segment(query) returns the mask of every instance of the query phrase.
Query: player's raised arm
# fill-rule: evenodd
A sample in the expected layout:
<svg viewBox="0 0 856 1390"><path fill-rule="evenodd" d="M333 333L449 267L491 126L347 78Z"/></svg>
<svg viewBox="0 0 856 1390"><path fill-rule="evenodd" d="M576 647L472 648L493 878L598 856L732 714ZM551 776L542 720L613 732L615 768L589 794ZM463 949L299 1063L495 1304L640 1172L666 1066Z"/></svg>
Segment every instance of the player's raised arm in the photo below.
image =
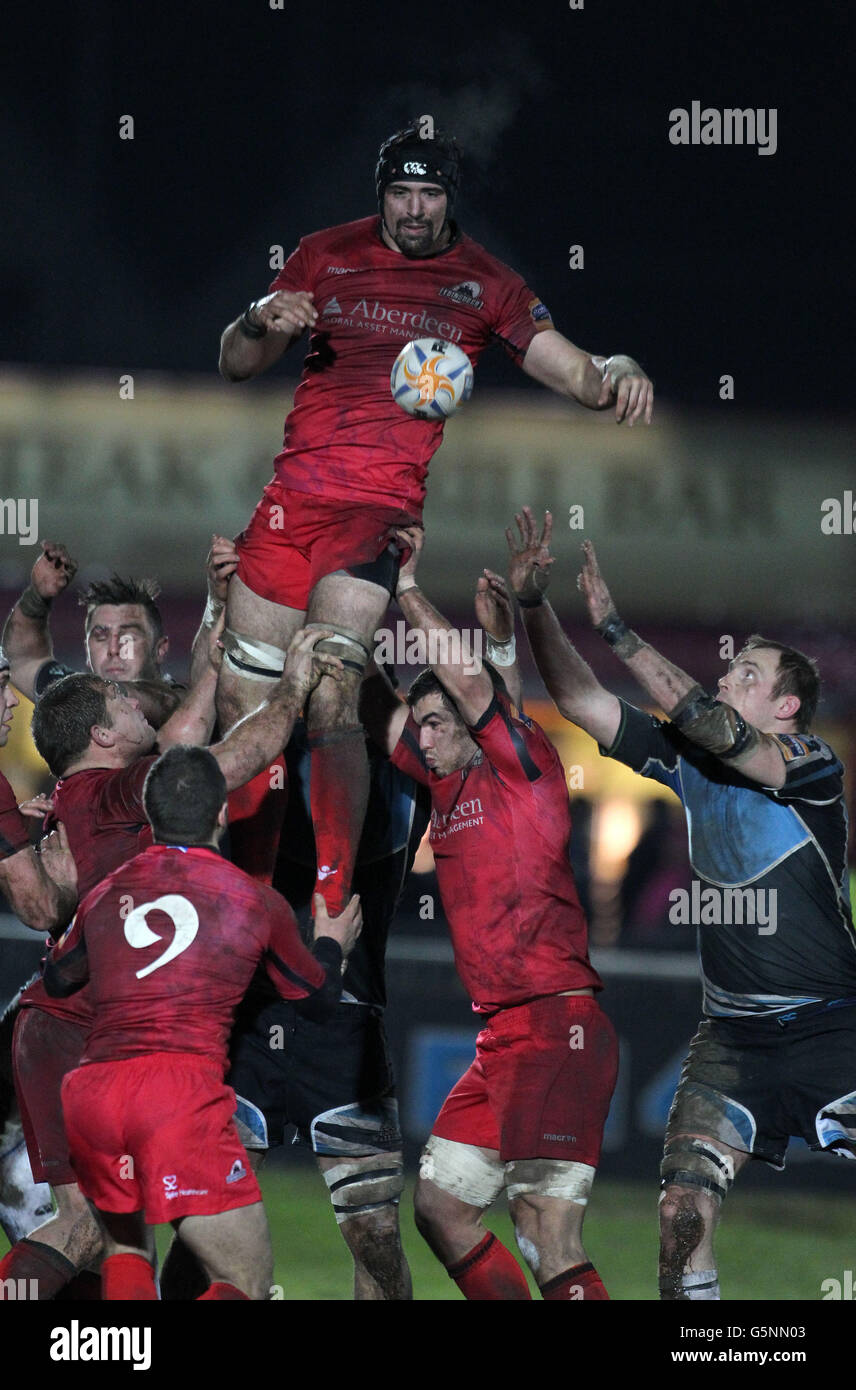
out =
<svg viewBox="0 0 856 1390"><path fill-rule="evenodd" d="M226 537L214 534L206 560L206 574L207 600L201 623L192 643L189 684L195 686L208 667L211 657L211 643L218 640L222 630L229 582L239 563L239 557L233 541Z"/></svg>
<svg viewBox="0 0 856 1390"><path fill-rule="evenodd" d="M490 677L472 650L466 650L458 632L432 605L416 582L415 573L424 540L422 527L410 527L397 532L399 539L410 548L410 556L400 570L396 593L396 598L408 624L426 635L428 661L440 681L454 701L467 725L476 724L491 704L494 692Z"/></svg>
<svg viewBox="0 0 856 1390"><path fill-rule="evenodd" d="M519 710L522 706L522 679L517 658L514 625L514 609L503 577L486 568L478 579L475 600L476 617L485 634L486 640L485 659L499 670L511 700Z"/></svg>
<svg viewBox="0 0 856 1390"><path fill-rule="evenodd" d="M65 590L76 573L77 565L62 544L44 540L41 544L41 553L33 565L30 583L9 614L3 631L2 644L11 665L11 679L16 688L29 698L34 699L36 677L41 667L54 658L49 623L52 601Z"/></svg>
<svg viewBox="0 0 856 1390"><path fill-rule="evenodd" d="M312 293L307 291L291 292L280 290L251 303L236 320L229 324L222 334L219 367L222 376L228 381L239 382L261 374L277 361L306 328L312 328L317 320Z"/></svg>
<svg viewBox="0 0 856 1390"><path fill-rule="evenodd" d="M629 426L642 419L651 424L653 409L653 384L636 361L628 356L619 354L606 358L589 354L577 347L556 330L550 328L536 334L528 348L522 364L524 371L542 384L559 394L571 397L590 409L601 410L614 406L617 423L626 420Z"/></svg>
<svg viewBox="0 0 856 1390"><path fill-rule="evenodd" d="M583 565L577 583L584 596L592 623L652 698L664 711L684 736L751 779L769 787L782 787L786 779L786 763L775 735L761 731L747 722L733 706L717 700L689 675L674 665L627 627L618 615L600 570L592 542L583 541Z"/></svg>
<svg viewBox="0 0 856 1390"><path fill-rule="evenodd" d="M554 559L549 550L552 528L552 516L548 510L540 534L530 507L524 507L516 517L519 537L515 539L510 528L505 532L510 554L509 575L511 588L518 600L533 656L548 692L563 716L583 729L607 748L613 743L620 724L621 713L618 699L600 685L590 668L569 641L545 595Z"/></svg>

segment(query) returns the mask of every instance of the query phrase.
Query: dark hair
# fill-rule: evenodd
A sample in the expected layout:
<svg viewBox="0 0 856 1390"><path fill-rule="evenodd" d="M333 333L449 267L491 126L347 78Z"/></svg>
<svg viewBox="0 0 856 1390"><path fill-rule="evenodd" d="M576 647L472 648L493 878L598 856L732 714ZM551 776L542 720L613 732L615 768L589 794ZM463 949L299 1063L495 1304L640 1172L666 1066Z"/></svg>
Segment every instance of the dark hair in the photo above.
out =
<svg viewBox="0 0 856 1390"><path fill-rule="evenodd" d="M755 633L749 636L744 644L743 650L770 649L779 652L779 662L777 675L771 694L774 699L787 694L794 694L800 699L800 707L796 716L798 732L808 732L814 719L820 694L820 679L817 663L798 650Z"/></svg>
<svg viewBox="0 0 856 1390"><path fill-rule="evenodd" d="M31 729L36 748L54 775L60 778L69 766L89 749L92 726L112 727L106 703L111 684L91 674L75 673L65 677L50 686L37 702L32 719Z"/></svg>
<svg viewBox="0 0 856 1390"><path fill-rule="evenodd" d="M439 694L447 708L462 719L457 705L431 667L422 670L412 684L406 696L406 703L412 709L419 700L431 694ZM504 680L497 670L489 662L483 661L483 667L490 678L495 692L508 693Z"/></svg>
<svg viewBox="0 0 856 1390"><path fill-rule="evenodd" d="M227 797L226 781L217 761L208 749L192 746L176 745L163 754L151 768L144 783L143 802L156 840L163 843L182 844L201 844L211 840L217 823L218 814Z"/></svg>
<svg viewBox="0 0 856 1390"><path fill-rule="evenodd" d="M88 631L94 609L102 605L121 605L130 604L142 606L149 620L155 643L163 637L163 625L161 615L155 601L160 592L160 587L154 579L123 579L115 572L109 580L93 581L78 596L79 603L87 608L86 625Z"/></svg>

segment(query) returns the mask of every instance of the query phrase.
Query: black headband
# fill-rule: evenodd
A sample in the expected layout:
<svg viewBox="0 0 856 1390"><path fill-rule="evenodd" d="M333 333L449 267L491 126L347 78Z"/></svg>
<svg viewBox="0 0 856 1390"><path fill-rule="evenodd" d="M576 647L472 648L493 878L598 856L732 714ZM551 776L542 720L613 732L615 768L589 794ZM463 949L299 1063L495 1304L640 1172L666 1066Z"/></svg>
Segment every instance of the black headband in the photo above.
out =
<svg viewBox="0 0 856 1390"><path fill-rule="evenodd" d="M435 148L432 141L416 139L412 142L397 146L387 152L382 149L375 169L375 179L379 210L383 212L383 196L387 185L397 181L435 183L443 188L447 197L447 217L452 215L459 182L459 158L456 148L444 153Z"/></svg>

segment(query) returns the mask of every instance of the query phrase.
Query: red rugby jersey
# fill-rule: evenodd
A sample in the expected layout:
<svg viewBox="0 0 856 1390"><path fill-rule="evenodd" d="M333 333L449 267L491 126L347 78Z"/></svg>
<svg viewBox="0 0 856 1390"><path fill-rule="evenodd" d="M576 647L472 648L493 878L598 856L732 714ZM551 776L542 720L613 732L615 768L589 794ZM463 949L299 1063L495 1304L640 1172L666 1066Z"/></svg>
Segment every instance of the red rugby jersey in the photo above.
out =
<svg viewBox="0 0 856 1390"><path fill-rule="evenodd" d="M17 799L14 791L5 775L0 771L0 859L7 857L30 845L30 840L26 819L18 809Z"/></svg>
<svg viewBox="0 0 856 1390"><path fill-rule="evenodd" d="M326 968L301 941L293 911L278 893L254 880L209 848L154 845L110 875L82 901L71 929L49 958L46 976L61 983L88 977L95 1015L82 1063L125 1059L157 1051L193 1052L214 1059L225 1067L227 1042L235 1011L260 960L283 999L306 999L327 984Z"/></svg>
<svg viewBox="0 0 856 1390"><path fill-rule="evenodd" d="M80 900L109 874L151 844L152 837L142 800L145 777L156 759L154 755L138 759L124 769L93 769L80 771L58 781L53 793L54 809L45 819L45 829L49 831L59 820L65 825L71 850L78 869L78 896ZM50 998L40 978L21 993L21 1007L36 1006L79 1025L89 1027L93 1017L89 991L87 987L67 999Z"/></svg>
<svg viewBox="0 0 856 1390"><path fill-rule="evenodd" d="M412 418L392 401L389 375L398 352L410 340L434 336L457 344L475 364L491 340L499 341L519 363L537 331L553 327L548 310L520 277L467 236L456 233L449 247L429 258L409 258L385 245L380 232L380 218L370 217L304 237L270 286L271 290L312 291L319 318L311 334L303 372L285 427L284 447L275 460L276 474L286 488L317 495L398 506L421 515L429 461L442 440L443 422Z"/></svg>
<svg viewBox="0 0 856 1390"><path fill-rule="evenodd" d="M563 767L555 749L537 723L515 713L506 697L497 694L482 719L469 731L480 747L480 760L441 778L426 767L419 748L419 729L411 713L391 759L400 769L429 786L433 798L430 837L443 907L450 926L457 970L479 1013L487 1013L540 997L589 986L598 991L603 985L588 959L586 920L579 901L568 855L572 821Z"/></svg>

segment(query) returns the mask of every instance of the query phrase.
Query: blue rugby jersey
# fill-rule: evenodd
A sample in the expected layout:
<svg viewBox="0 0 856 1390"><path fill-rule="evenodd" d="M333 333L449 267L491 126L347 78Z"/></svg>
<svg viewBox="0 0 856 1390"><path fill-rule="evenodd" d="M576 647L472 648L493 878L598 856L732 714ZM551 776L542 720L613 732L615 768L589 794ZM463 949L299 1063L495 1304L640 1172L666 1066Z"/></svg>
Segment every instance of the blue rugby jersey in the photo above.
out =
<svg viewBox="0 0 856 1390"><path fill-rule="evenodd" d="M622 701L622 721L613 746L600 752L671 788L680 798L687 816L690 862L696 878L687 908L698 929L706 1014L717 1018L772 1014L821 1000L856 996L856 950L846 861L847 827L842 764L828 744L814 734L778 735L786 765L786 782L780 789L764 788L689 742L674 727Z"/></svg>

